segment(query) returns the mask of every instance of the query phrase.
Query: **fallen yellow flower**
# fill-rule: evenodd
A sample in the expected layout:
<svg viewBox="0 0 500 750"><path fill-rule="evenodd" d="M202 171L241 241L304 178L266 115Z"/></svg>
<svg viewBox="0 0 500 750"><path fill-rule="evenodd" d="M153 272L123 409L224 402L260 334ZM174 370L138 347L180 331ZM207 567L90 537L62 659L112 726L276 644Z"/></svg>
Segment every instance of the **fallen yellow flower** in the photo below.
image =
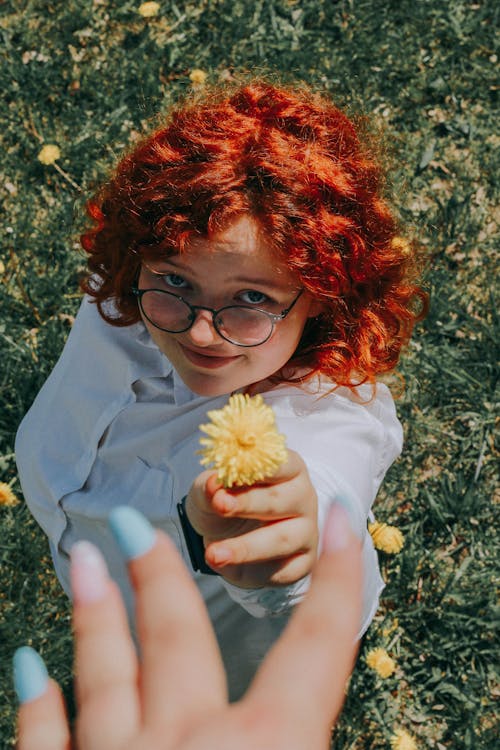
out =
<svg viewBox="0 0 500 750"><path fill-rule="evenodd" d="M273 475L279 467L287 458L284 436L277 431L273 409L266 405L260 394L252 398L246 394L236 394L230 397L228 404L221 409L208 412L208 416L211 422L200 426L201 430L209 436L200 439L203 466L213 466L217 471L218 480L226 487L239 486L250 486Z"/></svg>
<svg viewBox="0 0 500 750"><path fill-rule="evenodd" d="M387 553L394 554L400 552L404 545L404 537L401 531L395 527L384 523L375 522L368 524L369 533L372 537L375 547Z"/></svg>
<svg viewBox="0 0 500 750"><path fill-rule="evenodd" d="M38 155L38 161L45 165L49 165L54 164L56 160L60 159L61 153L59 147L56 145L50 144L46 144L41 150Z"/></svg>
<svg viewBox="0 0 500 750"><path fill-rule="evenodd" d="M396 669L396 662L390 657L385 649L381 647L370 649L366 657L366 662L368 666L376 671L379 676L385 679L393 674Z"/></svg>
<svg viewBox="0 0 500 750"><path fill-rule="evenodd" d="M402 729L397 729L391 739L391 746L392 750L417 750L417 744L415 740L409 733Z"/></svg>
<svg viewBox="0 0 500 750"><path fill-rule="evenodd" d="M203 85L205 82L207 77L207 73L200 69L193 69L191 72L189 77L192 83L196 85Z"/></svg>
<svg viewBox="0 0 500 750"><path fill-rule="evenodd" d="M0 506L13 506L19 503L18 499L7 483L0 482Z"/></svg>
<svg viewBox="0 0 500 750"><path fill-rule="evenodd" d="M160 8L160 4L157 2L152 1L148 2L145 2L140 5L138 9L138 13L144 18L148 18L156 16L159 12Z"/></svg>

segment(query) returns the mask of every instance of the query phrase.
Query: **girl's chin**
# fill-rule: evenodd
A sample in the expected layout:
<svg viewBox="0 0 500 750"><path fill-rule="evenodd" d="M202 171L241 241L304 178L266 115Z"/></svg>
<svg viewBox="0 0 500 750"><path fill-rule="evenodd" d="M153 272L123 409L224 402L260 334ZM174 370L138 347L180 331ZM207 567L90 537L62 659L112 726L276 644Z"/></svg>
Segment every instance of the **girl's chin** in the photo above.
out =
<svg viewBox="0 0 500 750"><path fill-rule="evenodd" d="M243 373L228 372L229 366L213 368L192 367L189 362L184 361L176 361L173 364L179 376L188 389L199 396L212 398L229 394L246 387L247 383Z"/></svg>

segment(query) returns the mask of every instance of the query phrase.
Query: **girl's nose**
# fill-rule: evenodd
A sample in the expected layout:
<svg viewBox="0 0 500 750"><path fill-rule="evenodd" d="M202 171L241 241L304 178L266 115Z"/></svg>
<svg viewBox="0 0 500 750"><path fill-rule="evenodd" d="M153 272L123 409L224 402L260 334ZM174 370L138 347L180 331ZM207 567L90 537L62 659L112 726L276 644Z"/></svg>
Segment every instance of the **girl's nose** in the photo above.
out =
<svg viewBox="0 0 500 750"><path fill-rule="evenodd" d="M191 327L187 332L187 333L194 345L201 346L208 346L221 340L221 338L215 329L213 324L212 315L208 310L198 310L196 313L196 317Z"/></svg>

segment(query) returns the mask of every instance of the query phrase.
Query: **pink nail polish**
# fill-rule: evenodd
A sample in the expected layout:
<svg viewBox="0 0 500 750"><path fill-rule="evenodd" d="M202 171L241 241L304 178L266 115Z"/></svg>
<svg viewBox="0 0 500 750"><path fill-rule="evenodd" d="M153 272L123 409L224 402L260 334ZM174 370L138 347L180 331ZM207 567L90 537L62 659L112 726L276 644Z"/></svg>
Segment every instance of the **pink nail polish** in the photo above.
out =
<svg viewBox="0 0 500 750"><path fill-rule="evenodd" d="M351 542L353 532L350 523L349 517L346 510L339 504L335 503L332 507L328 515L326 520L323 538L323 549L327 552L336 552L347 548Z"/></svg>
<svg viewBox="0 0 500 750"><path fill-rule="evenodd" d="M104 599L108 592L109 576L105 561L98 549L91 543L83 540L74 544L70 552L71 562L71 585L74 600L80 604L89 604Z"/></svg>

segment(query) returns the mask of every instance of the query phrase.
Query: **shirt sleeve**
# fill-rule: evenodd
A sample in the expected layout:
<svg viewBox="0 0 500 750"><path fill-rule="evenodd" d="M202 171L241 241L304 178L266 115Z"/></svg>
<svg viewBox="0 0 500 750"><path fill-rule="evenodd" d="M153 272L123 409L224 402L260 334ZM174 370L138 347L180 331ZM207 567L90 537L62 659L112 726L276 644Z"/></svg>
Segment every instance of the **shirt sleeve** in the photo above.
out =
<svg viewBox="0 0 500 750"><path fill-rule="evenodd" d="M25 499L32 513L52 543L56 545L66 525L65 515L60 505L61 498L83 486L95 458L99 436L128 399L128 394L117 395L106 391L106 376L96 368L96 363L102 361L104 369L109 359L103 357L106 345L97 332L98 313L95 306L84 300L59 360L21 423L16 436L15 449L18 472ZM104 391L101 399L95 397L99 390ZM83 389L85 378L91 384ZM92 357L87 353L92 349Z"/></svg>
<svg viewBox="0 0 500 750"><path fill-rule="evenodd" d="M328 511L334 502L340 502L348 512L353 530L361 539L363 546L364 587L362 632L366 629L376 609L380 592L384 585L379 572L376 553L367 530L367 520L371 513L371 508L386 471L402 450L402 427L398 420L392 396L385 385L378 384L373 395L371 386L361 386L355 391L341 387L330 393L312 394L296 389L280 389L263 395L267 403L274 408L278 428L286 435L288 447L298 452L305 462L318 498L318 521L321 551L322 532ZM301 600L309 587L310 577L306 577L289 586L242 589L225 582L228 594L255 617L281 615Z"/></svg>
<svg viewBox="0 0 500 750"><path fill-rule="evenodd" d="M110 424L134 399L131 384L135 377L134 368L140 366L154 374L164 375L170 366L163 363L153 349L141 344L137 335L139 326L122 329L108 325L102 320L95 305L88 298L84 298L61 356L20 425L16 437L15 451L20 481L28 507L56 549L67 524L67 518L62 505L63 498L79 492L84 487L95 462L101 438Z"/></svg>

